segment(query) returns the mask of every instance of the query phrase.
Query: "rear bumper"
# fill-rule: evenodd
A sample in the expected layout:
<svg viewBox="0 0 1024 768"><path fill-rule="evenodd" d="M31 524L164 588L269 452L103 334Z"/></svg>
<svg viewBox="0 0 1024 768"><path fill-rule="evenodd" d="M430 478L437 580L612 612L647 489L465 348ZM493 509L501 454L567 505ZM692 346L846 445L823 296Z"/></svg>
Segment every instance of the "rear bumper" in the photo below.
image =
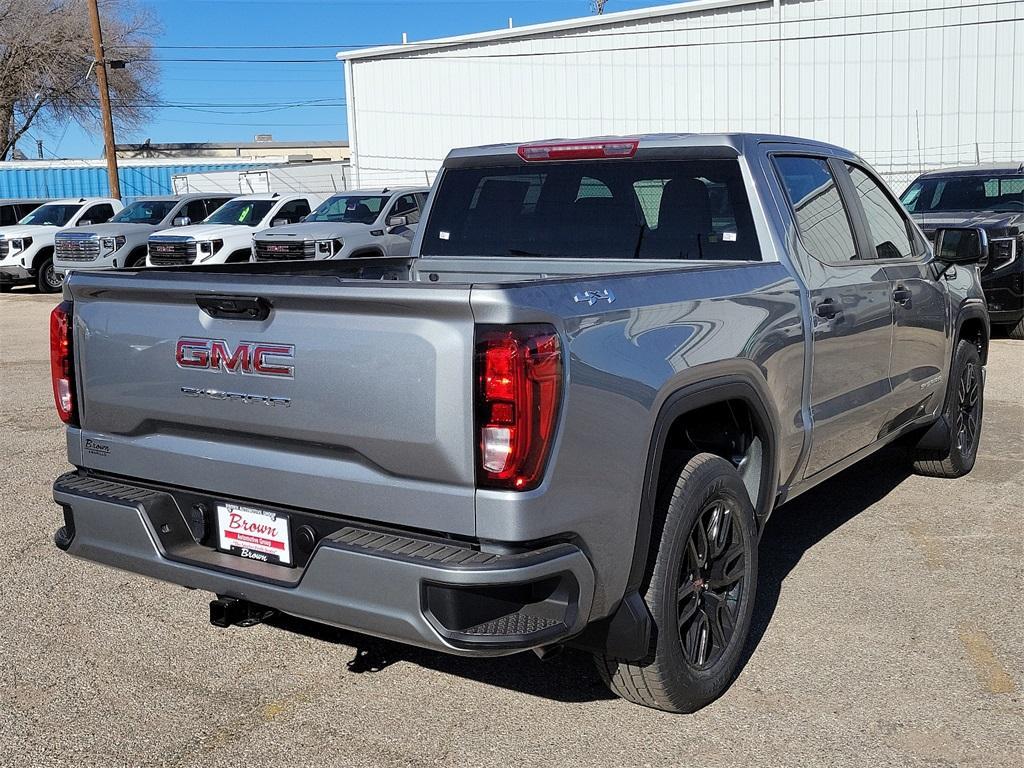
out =
<svg viewBox="0 0 1024 768"><path fill-rule="evenodd" d="M55 481L54 500L64 508L65 524L55 535L55 544L71 555L188 587L253 602L292 615L380 637L460 655L498 656L560 642L580 632L586 624L594 591L594 573L583 551L567 542L509 555L483 553L463 543L418 538L408 532L346 525L320 539L303 567L292 569L244 560L201 545L171 493L71 472Z"/></svg>

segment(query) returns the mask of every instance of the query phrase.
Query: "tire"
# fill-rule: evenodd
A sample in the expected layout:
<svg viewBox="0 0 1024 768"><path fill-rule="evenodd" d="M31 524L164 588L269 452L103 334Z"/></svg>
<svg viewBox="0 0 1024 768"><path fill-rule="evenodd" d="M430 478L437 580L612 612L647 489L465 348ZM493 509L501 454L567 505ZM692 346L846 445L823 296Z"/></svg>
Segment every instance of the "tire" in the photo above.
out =
<svg viewBox="0 0 1024 768"><path fill-rule="evenodd" d="M0 293L7 293L11 291L13 286L11 283L0 283Z"/></svg>
<svg viewBox="0 0 1024 768"><path fill-rule="evenodd" d="M1024 340L1024 317L1017 324L1008 326L1005 327L1008 337L1015 340Z"/></svg>
<svg viewBox="0 0 1024 768"><path fill-rule="evenodd" d="M63 277L54 270L52 257L45 257L38 265L36 275L36 284L37 290L41 293L56 293L62 290L63 282Z"/></svg>
<svg viewBox="0 0 1024 768"><path fill-rule="evenodd" d="M947 444L939 449L912 449L911 456L914 471L921 475L946 478L958 478L970 472L975 464L982 426L984 405L984 383L980 353L975 344L960 339L955 350L946 399L942 416L949 426Z"/></svg>
<svg viewBox="0 0 1024 768"><path fill-rule="evenodd" d="M654 621L654 635L648 657L636 663L598 655L594 656L600 674L614 694L635 703L673 713L691 713L717 699L738 676L743 649L750 630L756 590L758 542L754 511L739 474L730 462L711 454L704 453L681 458L679 473L670 476L659 494L657 511L664 524L651 543L657 545L648 564L649 579L643 597Z"/></svg>

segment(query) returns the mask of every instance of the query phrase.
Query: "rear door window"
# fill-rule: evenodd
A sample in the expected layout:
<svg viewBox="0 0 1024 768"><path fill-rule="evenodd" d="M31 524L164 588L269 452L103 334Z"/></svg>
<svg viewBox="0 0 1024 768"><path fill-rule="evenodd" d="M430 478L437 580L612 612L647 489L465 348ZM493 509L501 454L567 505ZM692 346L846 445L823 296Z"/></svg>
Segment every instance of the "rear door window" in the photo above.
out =
<svg viewBox="0 0 1024 768"><path fill-rule="evenodd" d="M738 162L730 159L669 161L611 160L533 163L509 162L508 166L446 169L433 204L421 251L426 255L618 259L752 260L762 258Z"/></svg>
<svg viewBox="0 0 1024 768"><path fill-rule="evenodd" d="M10 205L0 205L0 226L8 226L15 225L18 220L17 214L15 210L15 206L12 204Z"/></svg>
<svg viewBox="0 0 1024 768"><path fill-rule="evenodd" d="M843 264L859 258L855 243L850 216L844 205L837 183L826 160L820 157L775 155L774 162L780 179L788 197L801 242L810 254L820 261L831 264Z"/></svg>

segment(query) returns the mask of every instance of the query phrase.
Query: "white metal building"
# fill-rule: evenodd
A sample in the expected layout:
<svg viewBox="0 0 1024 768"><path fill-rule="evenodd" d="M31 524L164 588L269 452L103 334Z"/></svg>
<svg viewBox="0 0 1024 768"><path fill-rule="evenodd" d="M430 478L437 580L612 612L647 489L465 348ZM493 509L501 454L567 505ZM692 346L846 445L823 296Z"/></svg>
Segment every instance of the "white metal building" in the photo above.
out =
<svg viewBox="0 0 1024 768"><path fill-rule="evenodd" d="M431 177L450 147L510 141L649 132L749 131L790 134L828 141L855 150L887 177L898 192L919 170L978 161L1024 161L1024 0L695 0L645 9L403 45L338 53L345 65L349 133L356 184L420 183Z"/></svg>

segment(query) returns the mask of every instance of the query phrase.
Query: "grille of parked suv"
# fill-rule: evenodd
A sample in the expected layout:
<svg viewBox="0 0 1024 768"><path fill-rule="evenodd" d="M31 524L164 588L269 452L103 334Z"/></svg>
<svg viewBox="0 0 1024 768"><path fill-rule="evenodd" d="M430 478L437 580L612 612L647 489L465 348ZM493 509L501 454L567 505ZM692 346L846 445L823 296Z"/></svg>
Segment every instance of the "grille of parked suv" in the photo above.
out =
<svg viewBox="0 0 1024 768"><path fill-rule="evenodd" d="M262 242L258 240L255 243L255 256L257 261L274 261L298 259L313 259L315 254L315 241Z"/></svg>
<svg viewBox="0 0 1024 768"><path fill-rule="evenodd" d="M149 242L149 255L151 263L158 266L183 265L191 264L195 259L197 252L197 246L195 241L160 241L154 240Z"/></svg>
<svg viewBox="0 0 1024 768"><path fill-rule="evenodd" d="M55 241L55 252L57 259L64 261L90 261L98 258L100 249L98 240L91 236L85 237L78 237L58 236Z"/></svg>

